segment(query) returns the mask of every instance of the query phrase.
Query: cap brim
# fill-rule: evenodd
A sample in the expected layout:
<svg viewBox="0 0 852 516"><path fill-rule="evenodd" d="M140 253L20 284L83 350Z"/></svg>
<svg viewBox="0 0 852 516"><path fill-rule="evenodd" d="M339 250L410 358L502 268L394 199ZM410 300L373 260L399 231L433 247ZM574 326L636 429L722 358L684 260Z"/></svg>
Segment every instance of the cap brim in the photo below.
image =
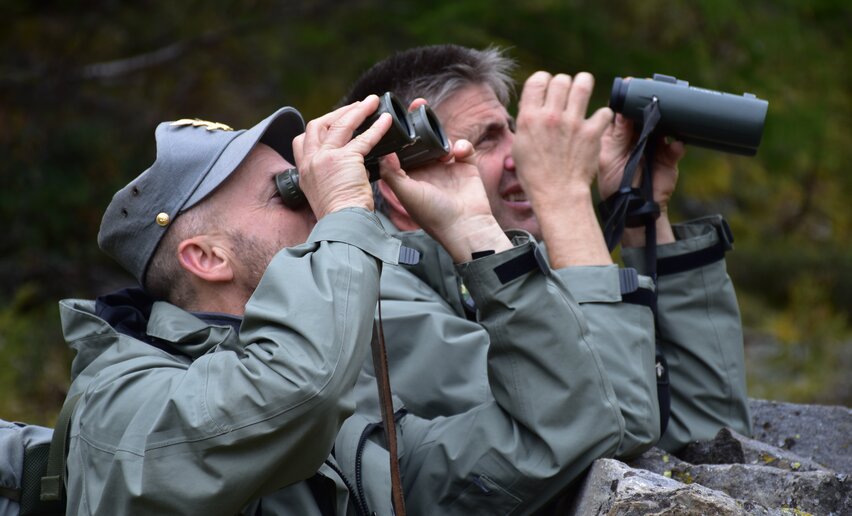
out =
<svg viewBox="0 0 852 516"><path fill-rule="evenodd" d="M253 127L236 137L227 145L203 179L181 209L183 211L193 206L208 196L226 180L239 166L245 159L254 147L260 142L270 146L290 163L295 165L292 147L292 140L304 131L304 121L300 113L292 107L283 107Z"/></svg>

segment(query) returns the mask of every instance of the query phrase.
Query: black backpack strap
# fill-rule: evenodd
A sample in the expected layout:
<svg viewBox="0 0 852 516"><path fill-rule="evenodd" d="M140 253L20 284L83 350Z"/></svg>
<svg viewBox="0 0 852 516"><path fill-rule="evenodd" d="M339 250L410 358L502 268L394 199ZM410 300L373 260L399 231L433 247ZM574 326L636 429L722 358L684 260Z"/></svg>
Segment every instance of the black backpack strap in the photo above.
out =
<svg viewBox="0 0 852 516"><path fill-rule="evenodd" d="M14 502L20 502L21 498L21 489L0 486L0 497L4 497Z"/></svg>
<svg viewBox="0 0 852 516"><path fill-rule="evenodd" d="M73 412L82 394L78 394L66 399L60 412L51 441L47 467L45 476L41 480L41 501L64 501L65 495L66 460L68 453L70 430Z"/></svg>

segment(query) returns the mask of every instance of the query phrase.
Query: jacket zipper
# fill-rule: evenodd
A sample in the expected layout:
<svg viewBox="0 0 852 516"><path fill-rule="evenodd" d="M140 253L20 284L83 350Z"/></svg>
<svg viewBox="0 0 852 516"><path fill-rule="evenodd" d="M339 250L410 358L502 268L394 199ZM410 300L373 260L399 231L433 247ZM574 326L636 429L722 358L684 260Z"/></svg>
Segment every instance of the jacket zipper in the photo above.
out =
<svg viewBox="0 0 852 516"><path fill-rule="evenodd" d="M359 439L356 451L355 469L357 493L363 503L365 514L369 514L369 510L367 505L363 487L362 468L362 459L363 451L367 441L368 436L377 428L378 428L382 425L375 423L366 426Z"/></svg>
<svg viewBox="0 0 852 516"><path fill-rule="evenodd" d="M366 504L366 500L359 497L359 493L355 489L339 467L330 461L326 460L325 463L339 475L347 489L355 501L354 505L359 516L369 516L369 510ZM363 497L363 492L361 492L361 496Z"/></svg>

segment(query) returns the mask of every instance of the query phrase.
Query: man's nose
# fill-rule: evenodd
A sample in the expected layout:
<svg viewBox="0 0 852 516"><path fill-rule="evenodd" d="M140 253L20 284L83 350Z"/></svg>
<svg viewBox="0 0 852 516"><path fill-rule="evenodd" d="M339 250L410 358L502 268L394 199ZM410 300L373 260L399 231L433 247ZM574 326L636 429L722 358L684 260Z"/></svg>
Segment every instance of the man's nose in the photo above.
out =
<svg viewBox="0 0 852 516"><path fill-rule="evenodd" d="M513 158L510 153L504 160L504 169L510 171L515 171L515 163Z"/></svg>

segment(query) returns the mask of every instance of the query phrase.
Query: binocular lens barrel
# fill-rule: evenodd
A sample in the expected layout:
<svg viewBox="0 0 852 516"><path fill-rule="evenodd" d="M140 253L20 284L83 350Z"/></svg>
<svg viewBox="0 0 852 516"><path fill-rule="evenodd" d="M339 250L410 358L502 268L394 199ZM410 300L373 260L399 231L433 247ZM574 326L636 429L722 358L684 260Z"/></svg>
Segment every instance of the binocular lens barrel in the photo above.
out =
<svg viewBox="0 0 852 516"><path fill-rule="evenodd" d="M610 108L639 123L643 120L643 110L654 98L658 99L661 116L658 127L661 132L689 144L731 153L751 156L756 154L761 138L769 103L747 92L741 96L690 86L688 82L667 75L655 74L653 79L615 78L610 96Z"/></svg>
<svg viewBox="0 0 852 516"><path fill-rule="evenodd" d="M380 99L380 106L353 132L353 138L370 128L383 113L389 113L392 118L392 125L376 146L365 156L365 164L371 183L379 179L379 158L388 154L397 153L401 166L405 170L413 169L435 161L450 153L450 145L439 121L430 108L425 104L410 114L391 92L386 92ZM276 185L285 205L294 210L306 205L307 200L299 187L299 176L297 168L292 168L275 176Z"/></svg>
<svg viewBox="0 0 852 516"><path fill-rule="evenodd" d="M414 130L415 138L412 144L396 151L403 170L410 170L437 160L447 155L450 151L450 144L436 115L426 104L408 114L408 119Z"/></svg>
<svg viewBox="0 0 852 516"><path fill-rule="evenodd" d="M398 99L389 92L380 97L380 104L376 111L365 119L363 123L354 131L353 138L359 135L371 127L383 113L389 113L392 118L392 125L376 146L365 157L365 162L394 152L410 144L415 137L414 128L409 122L407 112Z"/></svg>

